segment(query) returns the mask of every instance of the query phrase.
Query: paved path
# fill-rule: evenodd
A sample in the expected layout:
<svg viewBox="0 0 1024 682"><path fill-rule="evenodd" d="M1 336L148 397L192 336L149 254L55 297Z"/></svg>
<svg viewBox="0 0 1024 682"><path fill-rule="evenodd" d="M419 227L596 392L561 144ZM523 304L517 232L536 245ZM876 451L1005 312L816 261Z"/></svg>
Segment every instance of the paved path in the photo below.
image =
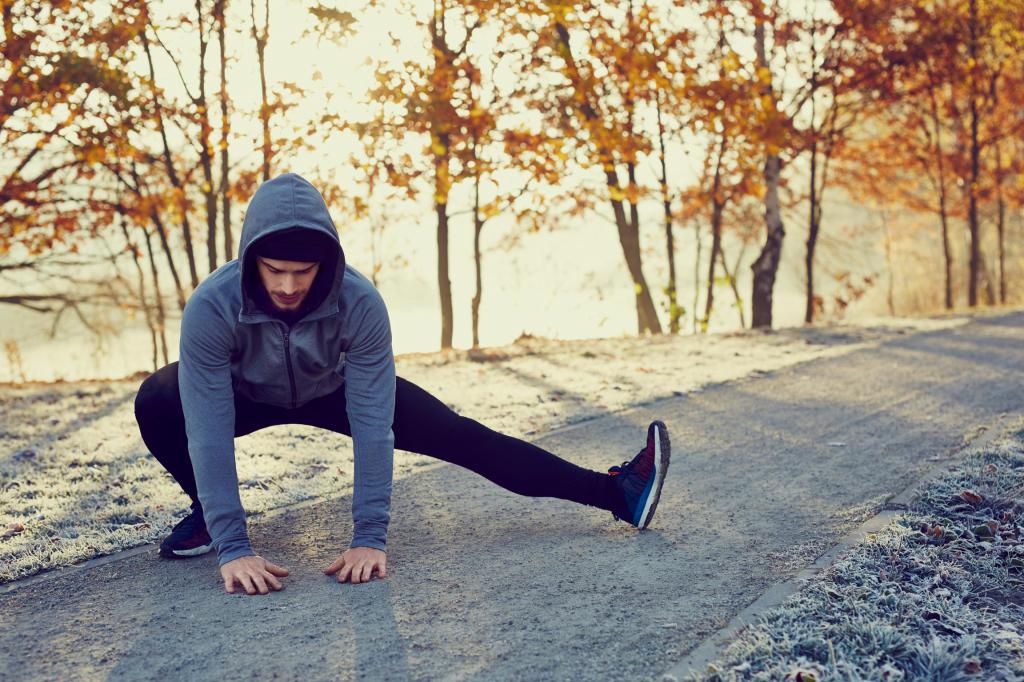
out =
<svg viewBox="0 0 1024 682"><path fill-rule="evenodd" d="M389 548L390 578L361 586L340 585L319 573L350 535L349 498L294 509L253 524L254 542L265 556L292 569L285 591L259 597L224 594L212 555L188 562L165 562L150 552L29 584L0 597L0 668L8 679L327 679L654 679L771 586L794 575L897 492L936 465L933 456L950 453L972 429L1005 413L1024 413L1024 314L1017 313L943 331L909 336L834 359L820 360L599 420L537 440L541 445L594 469L618 463L638 450L648 420L661 417L672 429L673 463L653 527L642 535L599 511L556 500L519 498L451 465L430 468L395 483Z"/></svg>

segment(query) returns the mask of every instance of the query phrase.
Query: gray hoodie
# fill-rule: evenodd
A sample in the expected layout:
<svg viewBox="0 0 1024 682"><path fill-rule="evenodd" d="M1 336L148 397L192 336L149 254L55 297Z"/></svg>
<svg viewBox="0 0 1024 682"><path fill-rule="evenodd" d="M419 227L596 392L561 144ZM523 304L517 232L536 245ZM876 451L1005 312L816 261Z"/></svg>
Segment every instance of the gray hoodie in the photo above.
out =
<svg viewBox="0 0 1024 682"><path fill-rule="evenodd" d="M223 265L201 282L188 301L183 314L180 342L179 385L191 461L206 522L221 564L253 553L240 500L234 456L235 391L254 401L291 409L344 387L354 446L353 539L351 545L384 549L389 521L394 439L392 429L396 380L389 321L384 301L371 282L346 263L338 235L321 195L308 181L295 174L284 174L260 186L247 208L237 258ZM243 275L256 265L249 248L258 238L296 226L325 233L338 248L337 265L326 297L291 326L259 309Z"/></svg>

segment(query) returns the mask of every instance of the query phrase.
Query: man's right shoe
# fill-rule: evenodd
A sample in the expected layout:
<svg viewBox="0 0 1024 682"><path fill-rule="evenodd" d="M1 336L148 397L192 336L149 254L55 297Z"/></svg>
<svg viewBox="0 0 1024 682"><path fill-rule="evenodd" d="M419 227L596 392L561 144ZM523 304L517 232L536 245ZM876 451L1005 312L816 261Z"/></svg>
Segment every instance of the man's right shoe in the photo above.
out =
<svg viewBox="0 0 1024 682"><path fill-rule="evenodd" d="M204 517L201 508L198 508L175 525L170 533L161 543L159 551L160 556L171 559L178 559L189 558L205 554L213 549L212 540L207 530Z"/></svg>
<svg viewBox="0 0 1024 682"><path fill-rule="evenodd" d="M609 473L622 495L622 507L611 512L616 519L625 521L640 529L645 529L651 521L656 510L667 471L670 461L670 442L667 428L661 420L655 420L649 425L645 447L631 460L610 468Z"/></svg>

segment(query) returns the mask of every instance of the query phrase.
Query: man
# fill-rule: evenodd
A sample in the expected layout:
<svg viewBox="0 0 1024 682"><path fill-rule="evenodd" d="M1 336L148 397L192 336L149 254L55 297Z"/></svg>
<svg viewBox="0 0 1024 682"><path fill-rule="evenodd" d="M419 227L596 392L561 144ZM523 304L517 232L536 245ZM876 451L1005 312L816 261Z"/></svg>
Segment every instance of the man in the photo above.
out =
<svg viewBox="0 0 1024 682"><path fill-rule="evenodd" d="M468 468L521 495L557 497L601 508L642 529L654 514L669 461L669 438L664 424L657 420L649 426L646 445L633 459L602 473L583 469L529 443L496 432L449 409L444 403L395 373L389 318L382 297L367 279L346 263L339 236L320 193L296 174L285 174L261 185L247 208L237 258L212 272L192 294L182 316L179 361L162 368L143 381L135 401L135 413L145 444L192 500L192 512L174 527L159 549L166 558L192 558L216 548L225 590L232 593L239 584L249 595L282 589L287 571L256 554L249 541L234 462L234 438L275 424L307 424L352 436L354 446L353 537L349 548L323 570L341 582L361 583L386 574L386 535L389 519L394 447L439 458Z"/></svg>

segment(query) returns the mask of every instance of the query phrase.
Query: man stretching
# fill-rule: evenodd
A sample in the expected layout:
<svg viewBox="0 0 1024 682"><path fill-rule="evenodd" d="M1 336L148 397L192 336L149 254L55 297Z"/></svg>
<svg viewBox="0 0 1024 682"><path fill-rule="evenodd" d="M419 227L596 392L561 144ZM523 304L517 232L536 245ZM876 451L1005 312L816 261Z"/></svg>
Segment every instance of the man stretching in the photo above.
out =
<svg viewBox="0 0 1024 682"><path fill-rule="evenodd" d="M214 270L191 295L182 317L179 359L144 380L135 399L135 413L145 445L192 500L191 511L160 544L160 555L169 558L195 557L216 548L226 592L234 592L236 583L250 594L280 590L287 571L256 554L250 544L234 461L234 438L277 424L305 424L352 436L354 446L353 537L349 547L323 571L342 582L362 583L386 575L386 535L389 522L394 448L432 456L467 468L518 494L561 498L603 509L641 529L651 523L671 456L665 424L657 420L648 427L646 444L634 458L603 473L584 469L529 443L492 430L455 412L423 389L395 374L389 318L383 299L370 282L346 262L337 231L320 194L306 179L287 173L261 185L247 208L237 258Z"/></svg>

